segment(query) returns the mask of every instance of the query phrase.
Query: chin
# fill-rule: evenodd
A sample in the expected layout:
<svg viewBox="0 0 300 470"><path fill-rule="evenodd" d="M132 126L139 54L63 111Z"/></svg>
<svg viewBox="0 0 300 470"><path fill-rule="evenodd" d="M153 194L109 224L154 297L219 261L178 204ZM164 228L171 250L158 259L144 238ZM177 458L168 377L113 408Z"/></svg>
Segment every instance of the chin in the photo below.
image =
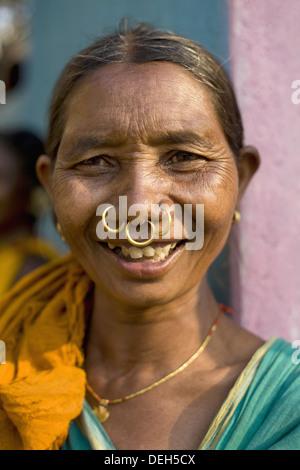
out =
<svg viewBox="0 0 300 470"><path fill-rule="evenodd" d="M180 286L176 287L173 283L172 290L162 282L158 282L138 283L133 283L124 281L120 283L114 283L105 286L102 284L97 287L101 290L105 289L105 294L119 302L137 309L147 309L158 305L162 305L169 302L180 294Z"/></svg>

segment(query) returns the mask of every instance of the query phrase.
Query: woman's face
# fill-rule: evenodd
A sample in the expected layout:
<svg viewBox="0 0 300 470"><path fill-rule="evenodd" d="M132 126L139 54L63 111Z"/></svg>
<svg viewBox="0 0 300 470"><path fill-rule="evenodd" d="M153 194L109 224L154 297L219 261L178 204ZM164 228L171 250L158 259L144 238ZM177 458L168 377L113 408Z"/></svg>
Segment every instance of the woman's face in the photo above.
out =
<svg viewBox="0 0 300 470"><path fill-rule="evenodd" d="M121 64L110 64L95 71L80 82L69 97L66 112L66 123L54 168L49 177L49 184L55 211L70 249L98 287L118 299L133 305L149 305L166 302L177 297L199 284L209 266L223 248L229 233L238 193L238 175L235 161L215 112L208 93L187 70L175 64L158 62L135 65ZM101 218L95 214L99 204L110 203L118 209L119 195L127 196L127 204L146 204L148 208L153 204L178 204L183 208L184 204L204 204L204 244L201 250L179 250L171 255L172 260L154 263L127 261L99 242L95 230ZM126 239L119 243L130 247ZM118 239L111 242L118 245Z"/></svg>

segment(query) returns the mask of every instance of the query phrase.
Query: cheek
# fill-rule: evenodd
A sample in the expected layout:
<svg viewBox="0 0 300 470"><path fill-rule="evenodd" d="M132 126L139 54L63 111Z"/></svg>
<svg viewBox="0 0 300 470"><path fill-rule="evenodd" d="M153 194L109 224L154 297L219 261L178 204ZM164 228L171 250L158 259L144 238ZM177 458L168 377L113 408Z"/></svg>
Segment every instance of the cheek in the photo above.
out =
<svg viewBox="0 0 300 470"><path fill-rule="evenodd" d="M53 187L53 204L55 213L59 221L63 228L65 235L69 231L76 233L77 229L82 230L95 221L96 215L96 210L101 200L101 192L100 188L92 184L88 180L82 181L77 178L67 177L63 177L54 178Z"/></svg>
<svg viewBox="0 0 300 470"><path fill-rule="evenodd" d="M204 211L205 223L212 228L218 229L225 225L226 226L231 219L236 203L238 192L238 174L235 165L226 164L222 165L218 164L211 164L206 169L196 173L193 179L182 189L184 196L184 203L197 204L204 204Z"/></svg>
<svg viewBox="0 0 300 470"><path fill-rule="evenodd" d="M206 237L214 239L216 243L219 239L221 244L225 243L232 225L232 219L238 194L238 176L236 170L225 175L224 173L217 176L218 183L214 187L214 191L208 194L205 204L205 224L204 228Z"/></svg>
<svg viewBox="0 0 300 470"><path fill-rule="evenodd" d="M188 185L184 185L186 191L181 190L182 196L181 203L188 203L193 205L193 213L194 229L199 240L204 236L204 243L203 248L198 255L202 257L207 257L208 264L219 254L226 242L232 225L232 219L238 193L238 174L235 166L228 163L225 165L212 165L204 171L199 172ZM204 219L200 214L196 214L196 204L203 204L204 208Z"/></svg>
<svg viewBox="0 0 300 470"><path fill-rule="evenodd" d="M232 219L238 194L238 174L235 165L231 167L220 168L214 172L210 185L204 193L204 215L204 244L212 255L213 260L217 257L223 248L227 240L232 224ZM213 189L210 192L209 188Z"/></svg>

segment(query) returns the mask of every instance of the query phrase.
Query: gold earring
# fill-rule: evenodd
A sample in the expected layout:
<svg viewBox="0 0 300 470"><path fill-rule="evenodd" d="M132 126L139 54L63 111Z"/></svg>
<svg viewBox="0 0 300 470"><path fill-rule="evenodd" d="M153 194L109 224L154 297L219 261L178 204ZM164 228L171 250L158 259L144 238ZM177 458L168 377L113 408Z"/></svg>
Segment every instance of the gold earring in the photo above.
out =
<svg viewBox="0 0 300 470"><path fill-rule="evenodd" d="M105 209L102 215L102 221L104 228L108 231L112 233L117 233L123 229L125 225L125 221L123 221L122 226L117 229L112 229L107 225L106 220L105 218L109 210L110 209L114 207L111 205Z"/></svg>
<svg viewBox="0 0 300 470"><path fill-rule="evenodd" d="M65 238L64 238L61 226L57 221L56 226L57 230L60 236L62 241L65 242L66 242Z"/></svg>
<svg viewBox="0 0 300 470"><path fill-rule="evenodd" d="M160 232L155 230L155 232L154 230L155 235L163 236L164 235L169 231L171 227L172 219L170 214L165 208L161 208L161 210L165 211L167 213L169 221L169 226L164 230Z"/></svg>
<svg viewBox="0 0 300 470"><path fill-rule="evenodd" d="M235 210L233 215L233 219L232 223L233 225L237 224L240 220L241 219L241 215L239 211Z"/></svg>
<svg viewBox="0 0 300 470"><path fill-rule="evenodd" d="M143 247L148 245L153 241L154 237L155 227L153 223L149 220L148 221L149 225L150 223L151 229L151 235L149 239L144 242L137 242L131 238L130 234L129 233L129 226L131 222L131 221L128 222L125 230L127 239L133 246L139 247Z"/></svg>

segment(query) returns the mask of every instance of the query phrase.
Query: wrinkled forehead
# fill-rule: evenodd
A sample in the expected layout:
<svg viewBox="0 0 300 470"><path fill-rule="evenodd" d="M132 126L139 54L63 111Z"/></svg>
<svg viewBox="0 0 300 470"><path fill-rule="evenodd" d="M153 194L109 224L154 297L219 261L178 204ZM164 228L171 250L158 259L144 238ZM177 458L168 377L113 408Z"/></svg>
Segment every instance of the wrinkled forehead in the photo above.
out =
<svg viewBox="0 0 300 470"><path fill-rule="evenodd" d="M81 79L80 82L71 93L69 102L80 100L80 95L88 96L88 91L93 92L97 89L99 93L99 97L110 99L117 94L126 103L133 104L132 100L135 99L135 105L146 103L151 100L159 99L162 93L166 100L171 102L181 100L191 99L198 92L198 98L206 92L194 75L181 66L176 64L165 62L150 62L139 64L113 63L98 68ZM178 92L174 97L174 91Z"/></svg>
<svg viewBox="0 0 300 470"><path fill-rule="evenodd" d="M137 127L145 127L149 130L151 125L162 126L177 122L179 126L189 127L193 121L205 126L220 127L209 93L197 80L192 74L179 65L165 62L152 62L143 64L110 64L97 69L80 81L70 95L68 101L66 111L66 125L65 130L90 126L94 127L96 122L109 127L112 132L120 132Z"/></svg>

